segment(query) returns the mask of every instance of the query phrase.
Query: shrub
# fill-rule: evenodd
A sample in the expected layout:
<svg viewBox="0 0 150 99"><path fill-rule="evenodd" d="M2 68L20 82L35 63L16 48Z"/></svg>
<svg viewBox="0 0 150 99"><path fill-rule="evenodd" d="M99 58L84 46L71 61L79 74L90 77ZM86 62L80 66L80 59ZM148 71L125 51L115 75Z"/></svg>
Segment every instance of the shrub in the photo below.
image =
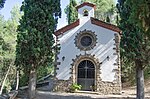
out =
<svg viewBox="0 0 150 99"><path fill-rule="evenodd" d="M81 88L82 86L75 83L73 83L70 88L72 90L70 91L74 91L73 92L77 90L81 90Z"/></svg>

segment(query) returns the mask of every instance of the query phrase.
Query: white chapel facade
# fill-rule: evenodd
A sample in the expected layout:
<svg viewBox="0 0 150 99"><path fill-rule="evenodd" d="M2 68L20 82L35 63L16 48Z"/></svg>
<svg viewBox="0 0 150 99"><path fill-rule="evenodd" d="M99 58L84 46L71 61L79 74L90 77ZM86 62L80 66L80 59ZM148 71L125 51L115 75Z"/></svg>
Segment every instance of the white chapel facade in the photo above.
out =
<svg viewBox="0 0 150 99"><path fill-rule="evenodd" d="M116 26L99 20L94 18L94 12L96 8L95 5L87 2L85 2L78 6L77 5L78 15L78 20L73 23L62 28L56 31L55 34L57 38L57 44L60 44L60 49L58 53L57 54L57 65L55 66L56 74L55 76L57 80L55 88L55 90L60 91L68 91L69 87L73 84L76 83L82 86L81 90L86 91L94 91L103 94L120 93L121 89L121 80L120 59L120 54L119 47L121 30ZM92 89L91 88L92 85L94 88L94 90Z"/></svg>

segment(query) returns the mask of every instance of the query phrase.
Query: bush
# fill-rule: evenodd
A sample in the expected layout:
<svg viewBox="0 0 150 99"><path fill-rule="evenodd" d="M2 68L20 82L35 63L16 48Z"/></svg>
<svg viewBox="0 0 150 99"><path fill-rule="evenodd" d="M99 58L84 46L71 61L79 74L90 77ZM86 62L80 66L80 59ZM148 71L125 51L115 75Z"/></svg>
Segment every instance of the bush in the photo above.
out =
<svg viewBox="0 0 150 99"><path fill-rule="evenodd" d="M81 90L81 88L82 86L75 83L73 83L70 88L72 90L70 91L74 91L73 92L77 90Z"/></svg>

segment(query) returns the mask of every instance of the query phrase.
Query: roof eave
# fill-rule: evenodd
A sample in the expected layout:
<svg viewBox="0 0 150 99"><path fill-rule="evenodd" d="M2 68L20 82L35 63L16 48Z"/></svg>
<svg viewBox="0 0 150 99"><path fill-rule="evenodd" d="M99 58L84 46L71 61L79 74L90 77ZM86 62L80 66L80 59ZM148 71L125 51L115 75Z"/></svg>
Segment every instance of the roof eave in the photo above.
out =
<svg viewBox="0 0 150 99"><path fill-rule="evenodd" d="M79 19L74 22L56 31L55 31L54 35L57 36L58 36L69 30L71 30L71 29L76 27L80 24Z"/></svg>
<svg viewBox="0 0 150 99"><path fill-rule="evenodd" d="M85 6L89 6L94 8L95 11L96 9L96 5L93 4L88 2L85 2L81 4L76 7L77 10L82 7Z"/></svg>
<svg viewBox="0 0 150 99"><path fill-rule="evenodd" d="M122 33L122 31L116 26L112 24L101 21L92 17L91 18L91 23L96 25L99 26L103 27L110 30L117 32L121 35Z"/></svg>

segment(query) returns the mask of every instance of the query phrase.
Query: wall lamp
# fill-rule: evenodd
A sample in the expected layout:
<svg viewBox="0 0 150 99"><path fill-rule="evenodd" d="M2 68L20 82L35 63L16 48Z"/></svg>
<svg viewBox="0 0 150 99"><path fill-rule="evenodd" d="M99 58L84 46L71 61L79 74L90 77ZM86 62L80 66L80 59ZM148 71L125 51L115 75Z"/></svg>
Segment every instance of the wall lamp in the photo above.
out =
<svg viewBox="0 0 150 99"><path fill-rule="evenodd" d="M63 62L65 60L65 56L63 56L62 59Z"/></svg>
<svg viewBox="0 0 150 99"><path fill-rule="evenodd" d="M108 56L106 58L109 62L110 57Z"/></svg>

